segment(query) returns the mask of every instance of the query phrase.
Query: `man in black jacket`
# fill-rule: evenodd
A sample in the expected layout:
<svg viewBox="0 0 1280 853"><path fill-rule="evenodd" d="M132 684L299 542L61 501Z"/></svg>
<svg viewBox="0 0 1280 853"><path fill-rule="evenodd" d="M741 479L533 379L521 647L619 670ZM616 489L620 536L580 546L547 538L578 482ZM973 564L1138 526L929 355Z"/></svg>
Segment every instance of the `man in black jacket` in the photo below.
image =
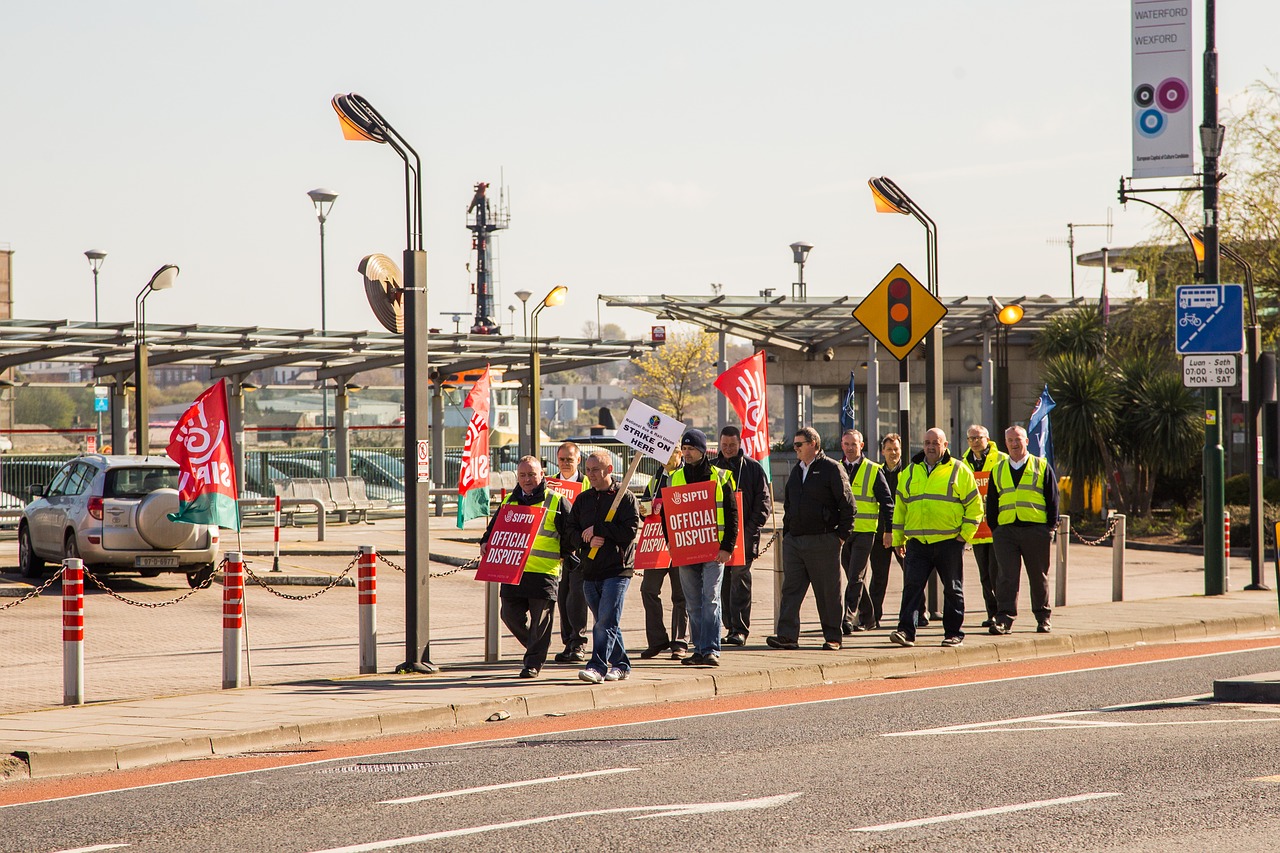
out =
<svg viewBox="0 0 1280 853"><path fill-rule="evenodd" d="M752 586L751 569L753 561L759 555L761 530L768 518L773 503L763 465L741 451L741 433L737 426L727 425L720 431L719 452L712 464L733 474L736 487L742 498L742 518L745 564L729 567L722 582L722 622L728 633L723 644L742 646L749 635L752 600Z"/></svg>
<svg viewBox="0 0 1280 853"><path fill-rule="evenodd" d="M578 676L582 680L591 683L622 680L630 675L631 665L620 630L621 612L629 582L634 573L635 550L641 524L638 503L634 495L614 480L611 457L607 451L597 450L586 456L585 472L591 487L583 492L575 501L569 515L568 537L579 557L585 596L594 619L591 658ZM620 499L612 520L606 517L620 491Z"/></svg>
<svg viewBox="0 0 1280 853"><path fill-rule="evenodd" d="M844 542L851 536L854 514L851 490L844 468L823 454L819 433L811 427L803 427L795 433L793 444L799 461L788 477L784 499L783 544L783 580L777 636L766 637L766 643L774 649L797 649L800 628L800 609L808 589L812 584L826 650L840 650L842 641L840 587L841 575L840 552Z"/></svg>

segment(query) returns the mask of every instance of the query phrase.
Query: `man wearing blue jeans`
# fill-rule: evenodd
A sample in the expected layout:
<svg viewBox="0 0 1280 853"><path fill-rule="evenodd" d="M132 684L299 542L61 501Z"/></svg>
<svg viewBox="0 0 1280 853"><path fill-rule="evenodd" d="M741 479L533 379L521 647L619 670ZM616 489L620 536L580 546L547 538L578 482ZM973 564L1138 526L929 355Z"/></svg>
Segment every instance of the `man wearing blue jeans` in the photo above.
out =
<svg viewBox="0 0 1280 853"><path fill-rule="evenodd" d="M731 558L738 532L738 517L733 476L729 471L713 466L707 454L707 440L704 433L696 429L689 429L682 436L680 449L683 465L670 475L670 485L674 487L694 483L712 481L716 483L716 519L719 531L719 551L714 561L678 566L688 616L693 654L682 661L685 665L718 666L721 649L721 589L725 566ZM670 543L670 530L666 528L667 506L664 500L663 514L664 528Z"/></svg>
<svg viewBox="0 0 1280 853"><path fill-rule="evenodd" d="M641 525L638 503L634 495L614 481L611 458L608 452L602 450L588 454L584 470L591 488L584 491L575 501L569 515L567 530L569 540L579 556L586 602L594 618L591 658L578 674L580 679L589 683L624 680L630 675L631 665L620 630L620 617L630 580L634 573L635 548ZM619 502L611 515L615 499Z"/></svg>

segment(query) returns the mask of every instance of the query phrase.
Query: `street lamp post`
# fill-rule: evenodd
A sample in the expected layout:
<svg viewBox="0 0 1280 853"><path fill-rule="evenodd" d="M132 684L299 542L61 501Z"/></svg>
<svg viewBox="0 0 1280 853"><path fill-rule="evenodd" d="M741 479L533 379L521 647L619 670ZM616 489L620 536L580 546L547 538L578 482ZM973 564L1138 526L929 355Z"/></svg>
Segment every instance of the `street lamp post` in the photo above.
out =
<svg viewBox="0 0 1280 853"><path fill-rule="evenodd" d="M100 250L95 249L84 252L91 266L94 285L94 322L95 326L99 325L99 286L98 281L99 271L106 257L106 253ZM95 436L95 443L99 453L102 449L102 411L95 411L97 422ZM95 386L98 381L95 377ZM97 405L95 401L95 410Z"/></svg>
<svg viewBox="0 0 1280 853"><path fill-rule="evenodd" d="M140 455L149 455L149 409L148 404L149 382L147 372L147 358L145 300L151 292L172 288L180 270L176 265L166 264L157 270L136 298L135 305L135 436L136 452Z"/></svg>
<svg viewBox="0 0 1280 853"><path fill-rule="evenodd" d="M325 258L325 222L338 195L332 191L324 188L317 188L307 192L316 209L320 231L320 286L321 328L322 335L327 329ZM321 384L322 396L322 440L321 444L323 464L327 474L329 469L328 387L327 381Z"/></svg>
<svg viewBox="0 0 1280 853"><path fill-rule="evenodd" d="M1002 450L1007 450L1004 440L1004 432L1012 423L1010 399L1009 358L1009 345L1008 338L1010 327L1021 321L1024 315L1024 310L1021 305L1014 303L1006 305L992 295L988 299L992 315L997 322L996 331L995 375L993 381L996 400L994 423L997 445Z"/></svg>
<svg viewBox="0 0 1280 853"><path fill-rule="evenodd" d="M418 472L419 442L426 452L430 397L429 376L426 253L423 249L421 166L420 156L368 101L358 94L335 95L332 101L346 139L387 144L403 159L406 197L406 247L403 257L404 338L405 342L405 469L406 473L405 546L406 565L405 624L406 660L397 667L397 672L434 673L439 669L430 661L429 638L430 628L429 565L430 530L425 515L430 499L430 477Z"/></svg>
<svg viewBox="0 0 1280 853"><path fill-rule="evenodd" d="M523 336L528 337L529 331L529 320L527 302L532 295L532 291L522 290L515 291L515 295L522 302L523 310Z"/></svg>
<svg viewBox="0 0 1280 853"><path fill-rule="evenodd" d="M804 268L808 256L814 245L806 241L798 241L790 244L793 254L793 262L798 266L798 282L793 285L793 299L804 301L807 295L804 279Z"/></svg>
<svg viewBox="0 0 1280 853"><path fill-rule="evenodd" d="M540 354L538 348L538 316L544 308L557 306L564 303L568 288L562 284L552 288L534 310L532 316L532 328L530 360L530 382L531 392L530 411L531 433L531 455L540 459Z"/></svg>

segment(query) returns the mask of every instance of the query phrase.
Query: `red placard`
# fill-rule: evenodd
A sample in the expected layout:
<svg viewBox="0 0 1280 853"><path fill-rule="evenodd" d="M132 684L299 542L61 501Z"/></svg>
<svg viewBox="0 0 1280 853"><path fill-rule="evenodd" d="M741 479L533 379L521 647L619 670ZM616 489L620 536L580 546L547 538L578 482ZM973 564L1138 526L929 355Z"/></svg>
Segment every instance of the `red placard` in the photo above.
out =
<svg viewBox="0 0 1280 853"><path fill-rule="evenodd" d="M476 573L475 580L513 584L518 583L531 550L537 529L542 523L546 508L539 506L524 506L505 504L499 510L488 540L488 547Z"/></svg>
<svg viewBox="0 0 1280 853"><path fill-rule="evenodd" d="M738 490L735 494L738 517L738 527L736 540L729 566L746 566L745 538L745 527L743 519L743 512L742 493Z"/></svg>
<svg viewBox="0 0 1280 853"><path fill-rule="evenodd" d="M634 566L636 570L649 570L668 569L671 564L670 553L667 547L661 515L662 500L654 500L651 514L644 519L637 547Z"/></svg>
<svg viewBox="0 0 1280 853"><path fill-rule="evenodd" d="M584 489L585 484L581 481L570 481L557 478L548 477L544 479L546 489L552 491L561 495L568 503L571 507L576 498Z"/></svg>
<svg viewBox="0 0 1280 853"><path fill-rule="evenodd" d="M990 482L991 472L979 470L974 472L974 477L977 484L978 491L983 503L984 509L986 504L986 498ZM981 521L975 534L975 539L988 539L992 538L992 533L984 514L983 520Z"/></svg>
<svg viewBox="0 0 1280 853"><path fill-rule="evenodd" d="M704 482L662 488L662 496L669 537L668 542L672 566L686 566L715 561L720 549L720 528L716 518L716 490L719 484L714 479Z"/></svg>

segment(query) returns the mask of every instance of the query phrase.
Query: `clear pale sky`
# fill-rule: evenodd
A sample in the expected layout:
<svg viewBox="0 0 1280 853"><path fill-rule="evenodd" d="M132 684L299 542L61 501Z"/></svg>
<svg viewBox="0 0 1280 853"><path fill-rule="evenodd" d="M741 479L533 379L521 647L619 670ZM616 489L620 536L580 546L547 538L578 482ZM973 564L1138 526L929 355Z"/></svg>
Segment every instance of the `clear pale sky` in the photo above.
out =
<svg viewBox="0 0 1280 853"><path fill-rule="evenodd" d="M544 312L543 333L575 336L596 313L596 294L708 293L712 281L734 294L787 293L795 275L788 243L802 238L816 244L805 272L812 295L862 297L899 260L924 278L924 233L912 218L874 214L866 178L890 175L939 223L942 294L1068 295L1068 267L1065 223L1101 223L1114 207L1116 247L1144 239L1153 228L1151 214L1115 201L1117 178L1131 171L1129 13L1128 0L843 2L558 2L21 3L6 9L0 69L7 121L0 137L0 242L14 249L16 317L92 320L94 294L85 249L109 252L100 277L103 320L132 320L132 300L162 263L183 269L175 289L147 299L150 322L319 327L319 228L306 190L324 186L341 194L327 223L329 329L374 329L355 265L369 252L398 256L405 246L401 161L387 146L343 141L329 98L354 91L369 99L423 154L432 324L452 330L446 311L471 312L465 211L475 182L507 180L513 225L501 238L499 313L505 324L515 290L570 286L569 307ZM1218 4L1218 44L1224 102L1276 65L1277 0L1233 0ZM637 334L648 326L645 314L619 310L603 316ZM1103 246L1104 229L1078 231L1077 253ZM1100 271L1077 269L1078 291L1096 296ZM1195 3L1196 30L1203 35L1203 2Z"/></svg>

